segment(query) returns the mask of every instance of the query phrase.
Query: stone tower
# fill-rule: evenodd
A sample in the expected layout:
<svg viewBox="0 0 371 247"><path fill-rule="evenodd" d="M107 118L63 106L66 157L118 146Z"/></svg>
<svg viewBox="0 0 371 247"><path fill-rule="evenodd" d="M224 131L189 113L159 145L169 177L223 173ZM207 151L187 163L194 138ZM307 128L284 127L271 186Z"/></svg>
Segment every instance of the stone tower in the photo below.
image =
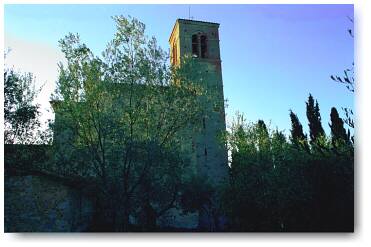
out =
<svg viewBox="0 0 371 247"><path fill-rule="evenodd" d="M227 150L220 140L220 134L226 130L224 104L223 87L221 65L219 41L219 24L215 23L201 21L178 19L174 26L169 40L170 46L170 57L172 65L179 65L183 56L190 55L200 63L202 63L206 69L206 76L205 80L207 91L212 100L208 100L203 107L206 113L202 120L202 129L196 133L192 133L190 137L192 158L193 165L196 169L197 173L214 186L218 186L222 182L228 177L228 171L227 162L228 164ZM210 230L212 223L205 213L200 212L200 218L199 227Z"/></svg>

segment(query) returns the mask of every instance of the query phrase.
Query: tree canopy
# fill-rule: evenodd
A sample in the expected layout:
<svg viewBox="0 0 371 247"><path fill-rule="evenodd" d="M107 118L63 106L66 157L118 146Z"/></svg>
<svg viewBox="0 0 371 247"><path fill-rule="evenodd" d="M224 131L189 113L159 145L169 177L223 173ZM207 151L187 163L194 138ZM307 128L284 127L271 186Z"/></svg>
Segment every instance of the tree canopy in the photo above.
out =
<svg viewBox="0 0 371 247"><path fill-rule="evenodd" d="M6 144L27 144L36 143L41 141L36 132L41 125L39 117L40 117L40 106L34 102L39 91L35 87L33 75L30 73L21 74L16 72L12 69L5 69L4 74L4 140Z"/></svg>
<svg viewBox="0 0 371 247"><path fill-rule="evenodd" d="M199 97L206 95L203 86L203 74L205 69L192 58L184 57L179 66L168 66L168 56L157 44L156 39L145 36L145 25L136 19L118 16L114 18L117 30L101 57L94 55L87 45L81 43L78 35L70 34L60 41L60 46L67 60L67 65L60 65L60 73L53 102L56 115L55 127L56 167L57 171L84 177L96 182L98 188L99 206L102 210L98 222L105 222L105 227L112 225L114 231L128 230L131 224L130 217L134 217L146 229L151 229L155 224L155 220L169 209L174 208L179 201L179 193L181 186L187 179L184 169L192 171L186 151L187 139L180 133L197 129L203 112Z"/></svg>
<svg viewBox="0 0 371 247"><path fill-rule="evenodd" d="M291 128L289 138L282 132L277 130L271 130L261 119L254 123L248 123L242 114L238 114L226 136L226 141L231 153L230 174L230 183L224 187L223 207L229 218L229 228L233 231L353 231L354 201L354 177L354 146L345 130L343 121L334 106L331 110L331 121L329 125L331 129L331 137L327 136L322 127L319 104L310 94L306 105L310 136L311 142L307 143L307 138L299 119L294 112L290 110Z"/></svg>

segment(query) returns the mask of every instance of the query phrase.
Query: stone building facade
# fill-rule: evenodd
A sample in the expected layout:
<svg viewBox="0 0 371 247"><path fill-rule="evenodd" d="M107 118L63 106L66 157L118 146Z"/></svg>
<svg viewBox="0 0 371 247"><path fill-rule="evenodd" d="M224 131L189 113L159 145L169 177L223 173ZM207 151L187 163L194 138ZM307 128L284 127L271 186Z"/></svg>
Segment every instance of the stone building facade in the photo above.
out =
<svg viewBox="0 0 371 247"><path fill-rule="evenodd" d="M228 179L228 169L227 150L220 140L219 135L226 130L225 117L222 74L219 41L219 24L215 23L191 20L177 19L169 39L170 47L170 57L172 65L178 66L184 56L191 56L204 66L207 77L202 81L207 85L201 85L207 89L206 93L212 100L200 101L203 105L205 114L202 119L202 128L197 131L184 130L182 138L187 152L190 156L192 170L216 188ZM93 216L93 202L85 197L81 192L72 186L60 183L42 175L33 175L28 174L21 176L6 176L5 181L5 211L6 231L86 231ZM204 211L193 213L184 214L180 208L174 208L158 220L157 224L166 229L173 228L210 231L222 229L215 228L224 218L217 214ZM63 117L58 112L54 103L55 123L63 122ZM58 135L63 133L54 133L54 141L58 140ZM218 198L213 198L213 203L217 205ZM13 209L15 204L18 210Z"/></svg>
<svg viewBox="0 0 371 247"><path fill-rule="evenodd" d="M224 100L219 40L219 24L215 23L200 21L182 19L178 19L174 26L169 39L171 64L176 66L181 64L181 59L187 56L191 56L206 68L206 77L204 81L206 90L206 96L210 99L202 102L205 112L202 122L202 130L190 134L184 138L189 138L189 142L191 143L189 152L192 156L192 166L196 168L197 173L215 187L221 185L228 177L228 161L227 150L220 140L220 134L226 130ZM216 223L210 213L200 211L199 216L198 228L206 230L214 230ZM218 198L215 198L215 203L217 204Z"/></svg>
<svg viewBox="0 0 371 247"><path fill-rule="evenodd" d="M226 130L223 87L219 40L219 24L215 23L191 20L178 19L175 24L169 39L170 47L170 57L172 65L179 65L183 56L190 55L204 65L207 69L206 73L207 77L204 81L206 83L207 93L211 96L212 100L206 101L204 107L206 113L202 120L202 130L196 133L192 133L190 137L192 144L193 163L197 168L198 172L209 179L211 183L217 184L223 181L227 176L227 152L226 147L222 145L219 139L219 135Z"/></svg>

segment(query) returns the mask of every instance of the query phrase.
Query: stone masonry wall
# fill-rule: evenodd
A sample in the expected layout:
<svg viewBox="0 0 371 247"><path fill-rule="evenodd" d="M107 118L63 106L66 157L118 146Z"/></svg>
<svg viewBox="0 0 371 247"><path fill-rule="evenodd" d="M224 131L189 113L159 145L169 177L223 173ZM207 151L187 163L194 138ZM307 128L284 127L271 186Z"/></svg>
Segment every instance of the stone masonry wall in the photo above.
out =
<svg viewBox="0 0 371 247"><path fill-rule="evenodd" d="M93 205L91 201L83 195L79 190L55 181L46 177L34 175L6 175L4 183L5 187L4 210L4 226L5 232L72 232L87 231L91 222L93 213Z"/></svg>

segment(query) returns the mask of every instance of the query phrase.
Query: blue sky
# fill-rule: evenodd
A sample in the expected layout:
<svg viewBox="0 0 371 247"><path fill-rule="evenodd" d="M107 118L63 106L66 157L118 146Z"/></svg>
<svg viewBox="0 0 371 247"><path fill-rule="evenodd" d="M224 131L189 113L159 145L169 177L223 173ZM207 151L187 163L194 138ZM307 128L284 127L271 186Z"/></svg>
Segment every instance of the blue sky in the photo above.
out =
<svg viewBox="0 0 371 247"><path fill-rule="evenodd" d="M330 81L330 74L341 74L344 69L350 67L354 59L353 39L347 34L347 29L352 28L352 24L347 17L353 17L353 5L191 5L191 15L194 19L220 23L220 40L225 98L228 100L227 116L230 120L236 111L243 112L248 120L253 121L260 119L271 123L271 127L276 127L287 132L290 128L289 109L297 113L306 131L307 123L305 112L305 102L310 92L319 101L324 129L329 132L328 123L330 110L333 105L341 112L341 107L354 107L353 95L343 86ZM168 51L168 39L176 18L189 18L189 5L5 5L5 46L13 49L6 62L20 69L32 72L46 85L40 100L46 103L57 76L56 62L63 59L58 47L58 40L70 32L79 33L81 38L96 54L100 54L115 32L115 27L111 15L130 15L137 18L146 24L147 34L156 37L162 47Z"/></svg>

